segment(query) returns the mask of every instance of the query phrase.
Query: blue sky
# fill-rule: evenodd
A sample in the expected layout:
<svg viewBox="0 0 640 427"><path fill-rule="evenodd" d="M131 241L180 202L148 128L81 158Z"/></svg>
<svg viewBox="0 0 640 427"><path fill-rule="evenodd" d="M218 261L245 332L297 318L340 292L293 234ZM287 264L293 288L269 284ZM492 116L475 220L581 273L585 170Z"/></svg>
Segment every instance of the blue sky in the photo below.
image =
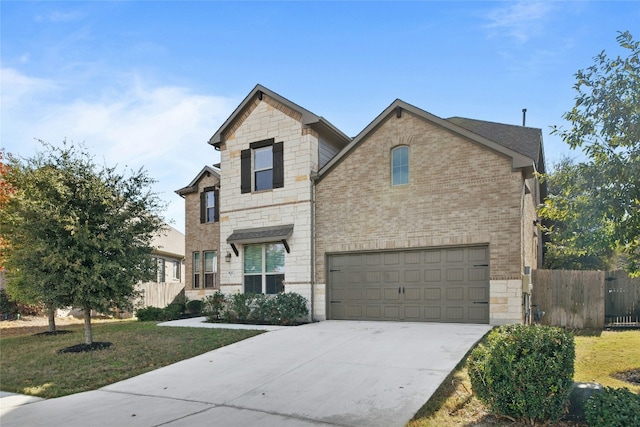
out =
<svg viewBox="0 0 640 427"><path fill-rule="evenodd" d="M45 1L0 1L1 114L0 146L10 153L29 157L41 148L36 138L58 145L63 139L84 143L100 162L136 169L143 166L158 182L154 188L168 204L166 216L178 230L184 231L184 201L172 191L187 185L204 165L219 162L219 154L206 142L257 82L330 121L345 133L354 136L397 98L444 118L456 116L520 125L523 108L527 108L527 125L543 129L548 168L565 154L580 157L549 131L551 125L563 125L562 114L573 106L575 72L593 64L593 57L604 49L611 57L624 53L616 43L617 31L629 30L640 40L640 1L551 1L295 2Z"/></svg>

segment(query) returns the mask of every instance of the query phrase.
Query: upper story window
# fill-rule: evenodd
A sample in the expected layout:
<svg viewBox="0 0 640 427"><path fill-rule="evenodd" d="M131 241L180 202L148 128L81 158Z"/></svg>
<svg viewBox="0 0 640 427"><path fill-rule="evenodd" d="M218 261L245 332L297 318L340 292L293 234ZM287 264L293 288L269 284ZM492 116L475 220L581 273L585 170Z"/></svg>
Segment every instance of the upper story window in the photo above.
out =
<svg viewBox="0 0 640 427"><path fill-rule="evenodd" d="M275 143L273 138L268 140L258 141L250 144L250 148L241 151L241 193L247 193L254 191L261 191L284 187L283 142Z"/></svg>
<svg viewBox="0 0 640 427"><path fill-rule="evenodd" d="M217 222L219 219L219 210L218 206L219 198L219 191L212 187L206 187L200 194L200 222L203 223Z"/></svg>
<svg viewBox="0 0 640 427"><path fill-rule="evenodd" d="M403 185L409 183L409 146L399 146L391 150L391 163L392 185Z"/></svg>

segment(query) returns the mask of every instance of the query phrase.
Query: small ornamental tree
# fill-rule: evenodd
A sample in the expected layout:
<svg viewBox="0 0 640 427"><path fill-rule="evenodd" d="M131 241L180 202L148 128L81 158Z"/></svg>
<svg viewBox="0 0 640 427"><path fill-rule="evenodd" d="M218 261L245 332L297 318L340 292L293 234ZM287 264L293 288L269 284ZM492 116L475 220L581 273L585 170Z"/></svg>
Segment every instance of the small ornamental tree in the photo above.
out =
<svg viewBox="0 0 640 427"><path fill-rule="evenodd" d="M11 159L4 178L16 191L0 214L0 224L6 244L4 258L7 268L16 274L8 279L16 294L29 295L53 307L70 306L82 308L85 316L85 344L92 345L91 311L107 312L113 309L130 309L136 282L153 278L155 267L150 256L152 238L159 233L164 224L159 214L161 207L159 198L149 190L153 180L142 170L125 175L110 167L96 165L82 146L78 147L65 141L60 148L42 142L45 150L28 159Z"/></svg>
<svg viewBox="0 0 640 427"><path fill-rule="evenodd" d="M570 190L566 188L547 198L540 214L544 218L553 222L563 221L569 228L558 227L547 230L555 248L563 248L564 253L580 255L599 252L602 243L606 244L610 252L621 251L626 261L625 269L633 275L640 275L640 41L635 41L629 31L619 33L617 41L625 55L610 57L603 51L594 57L594 65L575 73L575 105L562 116L570 124L569 128L554 127L552 133L558 134L571 148L581 148L589 160L578 165L579 171L585 179L572 181L574 185ZM591 241L573 236L590 232L597 238Z"/></svg>

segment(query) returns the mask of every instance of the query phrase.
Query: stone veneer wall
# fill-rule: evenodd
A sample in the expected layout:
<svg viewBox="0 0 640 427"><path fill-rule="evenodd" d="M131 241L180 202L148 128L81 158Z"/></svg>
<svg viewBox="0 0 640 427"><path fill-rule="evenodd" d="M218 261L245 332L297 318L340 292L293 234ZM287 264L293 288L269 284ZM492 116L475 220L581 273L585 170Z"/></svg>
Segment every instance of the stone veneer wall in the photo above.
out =
<svg viewBox="0 0 640 427"><path fill-rule="evenodd" d="M220 223L200 223L200 194L204 188L213 186L219 183L218 178L213 175L209 176L204 175L197 183L198 190L197 192L185 194L185 210L186 214L185 221L185 295L189 300L202 299L207 295L214 293L217 289L207 288L206 291L203 287L203 272L202 268L203 258L202 251L217 251L218 255L218 284L220 281L220 260L224 258L224 254L219 250L220 234ZM201 252L201 266L200 289L193 289L193 252Z"/></svg>
<svg viewBox="0 0 640 427"><path fill-rule="evenodd" d="M513 171L511 159L469 141L405 111L400 119L392 114L367 138L316 184L316 232L314 316L319 319L326 319L325 282L326 253L371 250L452 246L457 245L488 244L490 252L490 324L519 323L522 319L522 298L521 279L523 260L522 239L523 179L520 171ZM397 145L408 145L410 152L410 184L391 187L390 152Z"/></svg>
<svg viewBox="0 0 640 427"><path fill-rule="evenodd" d="M261 101L256 98L229 128L220 147L222 168L220 197L221 203L220 222L221 244L223 256L230 251L233 255L231 263L222 262L220 271L222 291L226 293L243 292L243 246L238 244L239 254L237 258L226 240L234 230L270 226L293 224L294 230L289 241L290 253L285 254L285 290L300 293L311 301L311 188L310 173L317 170L318 160L318 135L301 124L300 114L264 95ZM248 149L251 142L274 138L276 142L284 142L284 188L241 194L240 189L241 170L240 159L241 150Z"/></svg>

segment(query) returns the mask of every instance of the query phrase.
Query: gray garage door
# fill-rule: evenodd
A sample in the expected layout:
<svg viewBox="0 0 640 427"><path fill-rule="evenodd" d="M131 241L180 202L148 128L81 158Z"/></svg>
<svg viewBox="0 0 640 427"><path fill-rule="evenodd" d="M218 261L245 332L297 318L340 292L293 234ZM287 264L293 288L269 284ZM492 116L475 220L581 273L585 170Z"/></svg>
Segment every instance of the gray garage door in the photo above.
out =
<svg viewBox="0 0 640 427"><path fill-rule="evenodd" d="M384 320L483 323L489 323L489 252L486 246L339 254L328 256L328 315L330 319L357 320Z"/></svg>

